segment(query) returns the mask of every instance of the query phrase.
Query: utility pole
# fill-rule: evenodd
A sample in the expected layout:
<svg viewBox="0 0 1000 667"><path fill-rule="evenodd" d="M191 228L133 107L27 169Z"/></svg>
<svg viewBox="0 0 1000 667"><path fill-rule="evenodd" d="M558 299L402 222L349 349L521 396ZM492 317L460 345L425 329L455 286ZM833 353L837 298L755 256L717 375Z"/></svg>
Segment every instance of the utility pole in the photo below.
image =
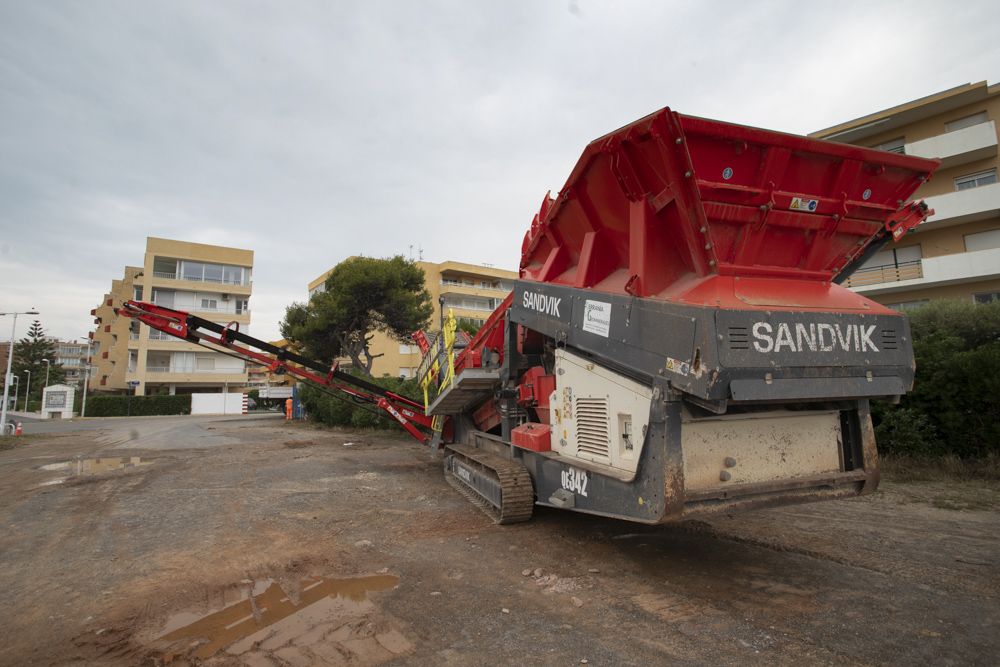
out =
<svg viewBox="0 0 1000 667"><path fill-rule="evenodd" d="M0 407L0 435L7 435L7 411L9 395L9 386L12 381L11 376L11 366L14 352L16 325L17 314L22 314L35 315L40 314L35 310L19 312L10 312L0 313L0 316L13 315L13 321L5 376L2 403Z"/></svg>
<svg viewBox="0 0 1000 667"><path fill-rule="evenodd" d="M87 355L85 359L84 372L85 370L84 390L81 409L81 417L85 417L87 395L89 386L90 369L91 341L88 334L87 341Z"/></svg>

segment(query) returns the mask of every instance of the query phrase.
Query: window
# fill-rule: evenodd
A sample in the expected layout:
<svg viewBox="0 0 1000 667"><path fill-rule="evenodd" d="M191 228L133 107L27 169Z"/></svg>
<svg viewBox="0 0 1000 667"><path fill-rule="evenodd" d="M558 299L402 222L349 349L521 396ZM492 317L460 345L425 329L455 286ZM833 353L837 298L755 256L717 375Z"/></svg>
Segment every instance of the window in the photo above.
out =
<svg viewBox="0 0 1000 667"><path fill-rule="evenodd" d="M216 310L218 306L218 301L215 299L211 299L201 298L201 310Z"/></svg>
<svg viewBox="0 0 1000 667"><path fill-rule="evenodd" d="M987 292L985 293L977 293L973 295L974 303L979 304L985 304L997 302L1000 302L1000 292Z"/></svg>
<svg viewBox="0 0 1000 667"><path fill-rule="evenodd" d="M885 142L872 147L875 149L900 154L905 154L905 137L899 137Z"/></svg>
<svg viewBox="0 0 1000 667"><path fill-rule="evenodd" d="M398 377L403 378L408 378L412 377L412 370L407 367L399 367L398 372Z"/></svg>
<svg viewBox="0 0 1000 667"><path fill-rule="evenodd" d="M224 273L222 265L210 264L204 264L204 281L207 282L222 283Z"/></svg>
<svg viewBox="0 0 1000 667"><path fill-rule="evenodd" d="M170 308L174 308L174 302L175 292L172 290L165 290L154 288L152 292L152 298L154 303L158 305Z"/></svg>
<svg viewBox="0 0 1000 667"><path fill-rule="evenodd" d="M210 371L215 370L215 358L207 355L196 355L196 370L201 371Z"/></svg>
<svg viewBox="0 0 1000 667"><path fill-rule="evenodd" d="M181 261L181 279L206 282L243 285L248 284L249 269L244 270L243 267L199 262Z"/></svg>
<svg viewBox="0 0 1000 667"><path fill-rule="evenodd" d="M399 354L415 354L419 351L416 345L406 344L399 344Z"/></svg>
<svg viewBox="0 0 1000 667"><path fill-rule="evenodd" d="M967 252L971 252L996 248L1000 248L1000 229L996 229L983 232L965 235L965 246Z"/></svg>
<svg viewBox="0 0 1000 667"><path fill-rule="evenodd" d="M476 318L468 318L465 317L457 319L461 328L472 335L482 327L485 321L484 319Z"/></svg>
<svg viewBox="0 0 1000 667"><path fill-rule="evenodd" d="M143 293L143 286L134 286L133 291L133 299L137 301L141 301Z"/></svg>
<svg viewBox="0 0 1000 667"><path fill-rule="evenodd" d="M223 282L227 284L245 285L248 281L248 275L244 277L244 271L243 267L231 266L223 266ZM249 274L249 270L247 270L245 274Z"/></svg>
<svg viewBox="0 0 1000 667"><path fill-rule="evenodd" d="M975 125L988 122L989 118L986 112L984 111L967 116L945 123L945 132L951 132L969 127Z"/></svg>
<svg viewBox="0 0 1000 667"><path fill-rule="evenodd" d="M894 303L884 304L889 308L900 311L906 311L915 309L927 304L930 300L925 299L921 300L917 300Z"/></svg>
<svg viewBox="0 0 1000 667"><path fill-rule="evenodd" d="M235 309L236 314L241 314L249 312L248 303L248 299L237 299Z"/></svg>
<svg viewBox="0 0 1000 667"><path fill-rule="evenodd" d="M177 260L154 257L153 269L154 277L167 278L177 278Z"/></svg>
<svg viewBox="0 0 1000 667"><path fill-rule="evenodd" d="M956 190L960 191L997 183L997 178L996 168L960 177L954 178Z"/></svg>
<svg viewBox="0 0 1000 667"><path fill-rule="evenodd" d="M197 262L182 261L181 264L182 268L181 277L185 280L202 281L204 274L204 264Z"/></svg>
<svg viewBox="0 0 1000 667"><path fill-rule="evenodd" d="M489 299L470 297L456 297L446 299L445 304L445 308L455 308L477 310L491 311L495 308L495 304L501 300L495 299Z"/></svg>
<svg viewBox="0 0 1000 667"><path fill-rule="evenodd" d="M919 244L915 245L892 249L876 253L863 264L859 270L870 269L885 267L897 267L914 263L920 261L922 257L921 246Z"/></svg>

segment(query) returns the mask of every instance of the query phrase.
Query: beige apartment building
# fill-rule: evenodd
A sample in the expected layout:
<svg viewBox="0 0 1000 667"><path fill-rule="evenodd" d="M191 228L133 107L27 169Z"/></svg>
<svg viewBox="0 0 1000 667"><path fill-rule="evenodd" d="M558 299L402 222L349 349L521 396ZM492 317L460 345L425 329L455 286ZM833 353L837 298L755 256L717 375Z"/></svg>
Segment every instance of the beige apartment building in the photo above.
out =
<svg viewBox="0 0 1000 667"><path fill-rule="evenodd" d="M94 317L95 329L90 335L90 389L96 391L123 391L128 387L126 374L128 367L128 342L131 323L131 319L119 317L114 311L124 301L134 297L134 286L136 278L142 274L142 267L126 266L122 279L113 280L110 291L104 295L100 304L90 312Z"/></svg>
<svg viewBox="0 0 1000 667"><path fill-rule="evenodd" d="M518 273L493 267L450 261L439 263L419 261L415 264L424 271L426 288L430 294L434 305L431 328L440 329L442 316L452 310L455 317L480 327L513 288L513 281L518 278ZM372 374L376 376L387 375L405 377L413 377L420 363L421 355L416 345L397 341L382 333L376 332L370 346L372 354L382 354L373 361ZM323 291L332 269L308 283L309 296Z"/></svg>
<svg viewBox="0 0 1000 667"><path fill-rule="evenodd" d="M93 312L97 329L92 338L100 345L100 352L92 354L95 368L91 385L97 390L118 391L134 388L136 394L205 392L241 389L247 382L247 369L243 361L163 334L131 319L117 316L113 311L126 299L134 299L188 312L224 325L236 321L242 332L248 332L250 323L249 302L252 286L253 251L242 249L148 237L143 267L126 267L123 278L112 282L112 289Z"/></svg>
<svg viewBox="0 0 1000 667"><path fill-rule="evenodd" d="M885 305L899 309L913 308L935 299L961 299L981 303L1000 300L1000 195L997 123L1000 119L1000 85L983 82L959 86L814 133L809 136L912 155L942 159L942 164L931 180L920 187L913 198L923 198L935 213L910 234L866 262L846 283L851 289Z"/></svg>
<svg viewBox="0 0 1000 667"><path fill-rule="evenodd" d="M71 340L65 341L54 338L49 338L55 351L54 358L50 360L51 364L61 366L64 373L64 383L75 386L81 386L85 374L88 344ZM93 354L93 345L90 353Z"/></svg>

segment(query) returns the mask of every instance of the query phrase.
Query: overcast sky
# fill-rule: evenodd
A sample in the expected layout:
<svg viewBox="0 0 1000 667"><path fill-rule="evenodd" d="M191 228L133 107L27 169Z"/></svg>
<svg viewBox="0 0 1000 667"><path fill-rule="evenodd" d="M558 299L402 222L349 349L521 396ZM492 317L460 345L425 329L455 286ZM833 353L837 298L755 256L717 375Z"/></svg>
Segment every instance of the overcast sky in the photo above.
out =
<svg viewBox="0 0 1000 667"><path fill-rule="evenodd" d="M93 327L89 313L126 264L141 265L147 235L248 248L255 251L251 334L274 339L286 304L305 298L307 282L349 255L409 255L411 245L431 261L455 260L517 269L521 238L547 189L558 190L588 141L659 108L802 134L963 83L1000 78L1000 2L598 2L590 0L455 2L55 2L0 0L0 311L38 308L47 331L62 338L81 337ZM2 318L0 339L9 337L9 318Z"/></svg>

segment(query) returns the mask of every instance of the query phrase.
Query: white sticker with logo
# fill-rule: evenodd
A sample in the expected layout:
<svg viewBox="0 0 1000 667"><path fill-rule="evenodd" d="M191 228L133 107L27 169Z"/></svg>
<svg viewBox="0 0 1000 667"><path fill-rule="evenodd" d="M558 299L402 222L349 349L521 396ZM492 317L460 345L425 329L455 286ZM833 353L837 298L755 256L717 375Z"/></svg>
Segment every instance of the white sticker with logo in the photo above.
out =
<svg viewBox="0 0 1000 667"><path fill-rule="evenodd" d="M818 200L812 199L808 199L797 197L793 197L790 206L790 210L795 210L811 212L816 212L818 205Z"/></svg>
<svg viewBox="0 0 1000 667"><path fill-rule="evenodd" d="M586 300L585 305L583 319L583 330L605 337L609 336L612 306L610 303L591 300Z"/></svg>

